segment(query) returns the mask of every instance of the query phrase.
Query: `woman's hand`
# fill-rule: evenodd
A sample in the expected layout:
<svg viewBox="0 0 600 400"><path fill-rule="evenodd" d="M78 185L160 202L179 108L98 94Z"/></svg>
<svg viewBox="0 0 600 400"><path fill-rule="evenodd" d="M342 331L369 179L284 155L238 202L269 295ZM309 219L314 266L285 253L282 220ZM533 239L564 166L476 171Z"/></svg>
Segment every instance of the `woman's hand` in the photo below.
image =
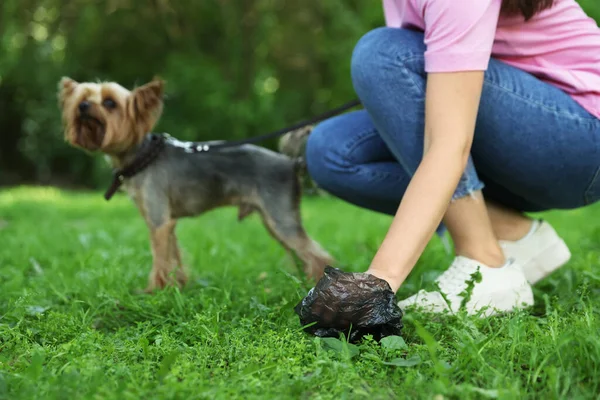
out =
<svg viewBox="0 0 600 400"><path fill-rule="evenodd" d="M425 119L425 137L423 158L410 183L387 233L367 272L388 282L395 293L413 268L443 217L467 163L473 138L476 120L483 83L484 71L440 73L429 73L427 81Z"/></svg>
<svg viewBox="0 0 600 400"><path fill-rule="evenodd" d="M366 335L371 335L375 341L390 335L400 335L403 326L402 319L402 312L398 305L394 295L385 281L365 273L348 273L328 266L324 272L324 276L294 308L300 319L301 324L306 327L306 331L321 337L339 337L341 333L351 342L356 342Z"/></svg>

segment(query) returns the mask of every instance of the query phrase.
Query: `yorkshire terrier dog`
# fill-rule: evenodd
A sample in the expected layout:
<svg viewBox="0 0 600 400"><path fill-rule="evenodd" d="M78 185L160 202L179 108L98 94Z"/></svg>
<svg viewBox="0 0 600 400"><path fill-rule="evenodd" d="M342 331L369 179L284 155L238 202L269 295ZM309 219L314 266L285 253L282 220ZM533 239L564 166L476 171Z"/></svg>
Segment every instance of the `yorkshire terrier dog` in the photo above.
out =
<svg viewBox="0 0 600 400"><path fill-rule="evenodd" d="M248 144L210 149L208 148L219 141L202 143L183 142L166 135L151 133L162 113L164 82L157 78L140 87L129 90L116 83L82 83L64 76L59 83L58 98L61 111L65 140L71 145L90 153L103 152L115 170L129 169L129 175L118 175L118 182L137 206L149 229L153 263L146 290L148 292L170 285L183 286L187 280L187 274L183 266L175 232L176 223L179 218L196 216L213 209L225 206L238 206L240 221L253 212L258 211L267 230L290 254L294 253L302 260L307 277L318 280L327 265L333 265L334 260L316 241L309 237L302 225L299 207L301 198L297 160L262 147Z"/></svg>

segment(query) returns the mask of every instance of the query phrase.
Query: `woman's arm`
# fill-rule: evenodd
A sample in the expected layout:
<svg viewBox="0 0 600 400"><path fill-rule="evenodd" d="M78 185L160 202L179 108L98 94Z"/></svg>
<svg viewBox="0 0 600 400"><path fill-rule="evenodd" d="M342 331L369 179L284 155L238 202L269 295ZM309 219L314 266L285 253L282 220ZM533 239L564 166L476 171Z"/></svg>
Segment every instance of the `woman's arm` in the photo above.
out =
<svg viewBox="0 0 600 400"><path fill-rule="evenodd" d="M390 227L367 272L387 281L395 292L408 276L443 217L468 161L482 89L484 72L480 71L466 72L428 73L426 94L424 154L422 161L408 187Z"/></svg>

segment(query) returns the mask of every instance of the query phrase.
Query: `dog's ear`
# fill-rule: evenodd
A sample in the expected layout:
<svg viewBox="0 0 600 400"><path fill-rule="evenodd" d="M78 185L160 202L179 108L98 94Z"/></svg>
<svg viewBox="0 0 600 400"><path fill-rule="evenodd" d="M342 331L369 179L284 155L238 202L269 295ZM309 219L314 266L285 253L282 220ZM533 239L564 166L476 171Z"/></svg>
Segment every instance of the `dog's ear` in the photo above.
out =
<svg viewBox="0 0 600 400"><path fill-rule="evenodd" d="M163 106L164 82L161 78L155 78L146 84L133 90L129 98L127 107L130 118L134 123L141 136L144 135L152 130L158 121L162 113Z"/></svg>
<svg viewBox="0 0 600 400"><path fill-rule="evenodd" d="M62 109L67 98L72 95L78 83L74 80L68 77L62 77L58 85L58 99L59 105Z"/></svg>

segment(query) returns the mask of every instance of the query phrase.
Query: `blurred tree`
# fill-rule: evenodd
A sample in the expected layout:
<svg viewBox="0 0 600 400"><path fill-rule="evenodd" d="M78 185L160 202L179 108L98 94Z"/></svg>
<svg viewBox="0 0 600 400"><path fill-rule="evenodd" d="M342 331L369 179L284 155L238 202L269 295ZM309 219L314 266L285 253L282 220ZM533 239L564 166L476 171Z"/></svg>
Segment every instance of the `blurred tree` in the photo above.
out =
<svg viewBox="0 0 600 400"><path fill-rule="evenodd" d="M57 83L64 74L78 80L112 80L131 88L159 75L167 80L167 98L163 118L157 128L187 140L229 139L246 137L274 130L344 103L355 96L351 85L349 63L354 44L365 32L384 23L380 1L340 0L317 1L251 0L1 0L0 8L0 184L34 182L94 187L108 182L107 166L101 157L91 157L69 147L63 142L56 96ZM594 0L580 0L587 11L600 19L600 5Z"/></svg>

